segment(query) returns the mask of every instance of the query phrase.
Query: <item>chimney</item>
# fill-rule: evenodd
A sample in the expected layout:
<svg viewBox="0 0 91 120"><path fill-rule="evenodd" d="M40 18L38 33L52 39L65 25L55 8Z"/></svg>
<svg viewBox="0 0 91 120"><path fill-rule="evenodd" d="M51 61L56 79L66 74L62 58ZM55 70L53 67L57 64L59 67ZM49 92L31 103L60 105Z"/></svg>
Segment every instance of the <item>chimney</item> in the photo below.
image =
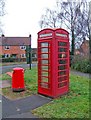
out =
<svg viewBox="0 0 91 120"><path fill-rule="evenodd" d="M29 34L29 38L31 38L31 34Z"/></svg>
<svg viewBox="0 0 91 120"><path fill-rule="evenodd" d="M3 33L1 36L3 41L4 38L5 40L5 35Z"/></svg>
<svg viewBox="0 0 91 120"><path fill-rule="evenodd" d="M5 35L3 34L2 33L1 38L2 46L5 39Z"/></svg>
<svg viewBox="0 0 91 120"><path fill-rule="evenodd" d="M1 35L3 39L5 36L3 33L2 35Z"/></svg>

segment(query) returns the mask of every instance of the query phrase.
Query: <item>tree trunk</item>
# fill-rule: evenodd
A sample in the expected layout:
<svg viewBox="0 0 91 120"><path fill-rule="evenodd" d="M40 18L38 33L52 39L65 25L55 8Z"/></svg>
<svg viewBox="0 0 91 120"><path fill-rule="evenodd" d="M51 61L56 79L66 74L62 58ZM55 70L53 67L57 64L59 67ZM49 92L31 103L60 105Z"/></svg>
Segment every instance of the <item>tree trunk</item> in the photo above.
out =
<svg viewBox="0 0 91 120"><path fill-rule="evenodd" d="M72 39L71 50L71 54L74 55L75 47L75 41L74 32L74 28L72 31Z"/></svg>
<svg viewBox="0 0 91 120"><path fill-rule="evenodd" d="M90 69L89 73L91 74L91 34L90 33L89 40L89 63ZM90 74L90 79L91 77L91 76Z"/></svg>
<svg viewBox="0 0 91 120"><path fill-rule="evenodd" d="M91 61L91 36L90 34L89 41L89 55Z"/></svg>

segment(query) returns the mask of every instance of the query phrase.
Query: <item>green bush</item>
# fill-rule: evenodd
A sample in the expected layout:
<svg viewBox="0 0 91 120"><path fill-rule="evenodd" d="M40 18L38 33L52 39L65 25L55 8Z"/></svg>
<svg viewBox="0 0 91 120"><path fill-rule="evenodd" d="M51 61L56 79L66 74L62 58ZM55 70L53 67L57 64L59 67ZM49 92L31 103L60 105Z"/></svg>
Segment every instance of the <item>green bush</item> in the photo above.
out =
<svg viewBox="0 0 91 120"><path fill-rule="evenodd" d="M26 60L26 58L14 58L10 57L8 58L2 58L2 62L25 62Z"/></svg>
<svg viewBox="0 0 91 120"><path fill-rule="evenodd" d="M2 58L2 55L0 53L0 58Z"/></svg>
<svg viewBox="0 0 91 120"><path fill-rule="evenodd" d="M4 58L3 57L2 62L14 62L14 59L12 58Z"/></svg>
<svg viewBox="0 0 91 120"><path fill-rule="evenodd" d="M86 73L91 73L91 64L89 58L85 58L82 56L74 56L74 57L71 63L71 67L72 69L80 71Z"/></svg>

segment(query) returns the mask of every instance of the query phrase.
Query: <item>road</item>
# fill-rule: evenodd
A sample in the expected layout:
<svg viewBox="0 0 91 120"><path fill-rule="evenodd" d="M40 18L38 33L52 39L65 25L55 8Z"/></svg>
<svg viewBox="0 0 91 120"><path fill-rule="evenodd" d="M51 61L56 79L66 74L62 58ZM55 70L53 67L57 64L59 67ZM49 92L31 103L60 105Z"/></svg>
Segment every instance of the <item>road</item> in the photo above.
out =
<svg viewBox="0 0 91 120"><path fill-rule="evenodd" d="M0 74L8 72L13 70L13 68L17 67L21 67L25 69L25 68L29 68L29 64L21 64L17 65L13 65L5 66L0 66ZM77 71L71 70L70 73L80 75L78 76L82 76L86 77L91 78L91 74L85 73L84 73ZM37 66L37 63L34 63L30 66L34 67Z"/></svg>
<svg viewBox="0 0 91 120"><path fill-rule="evenodd" d="M0 74L5 73L9 71L12 71L14 69L12 68L20 67L25 68L23 69L28 68L29 68L29 64L21 64L17 65L12 65L4 66L0 66ZM34 63L30 66L34 67L37 66L37 65L38 64Z"/></svg>
<svg viewBox="0 0 91 120"><path fill-rule="evenodd" d="M91 78L91 74L87 73L83 73L79 71L74 70L70 70L71 75L72 74L75 74L79 76L90 78Z"/></svg>

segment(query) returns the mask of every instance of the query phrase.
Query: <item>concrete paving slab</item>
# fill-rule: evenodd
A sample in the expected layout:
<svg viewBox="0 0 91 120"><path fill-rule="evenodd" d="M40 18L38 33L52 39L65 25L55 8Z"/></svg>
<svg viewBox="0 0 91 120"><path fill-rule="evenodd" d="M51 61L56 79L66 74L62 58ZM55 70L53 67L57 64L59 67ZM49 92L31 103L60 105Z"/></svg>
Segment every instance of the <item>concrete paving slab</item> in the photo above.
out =
<svg viewBox="0 0 91 120"><path fill-rule="evenodd" d="M35 116L30 112L26 112L28 113L24 113L15 115L8 116L7 118L39 118Z"/></svg>
<svg viewBox="0 0 91 120"><path fill-rule="evenodd" d="M70 73L75 74L79 76L81 76L86 77L90 79L91 78L91 74L87 73L79 72L81 71L71 70Z"/></svg>
<svg viewBox="0 0 91 120"><path fill-rule="evenodd" d="M31 113L31 111L30 114L29 115L29 110L30 111L34 109L43 105L44 104L45 104L51 101L53 99L49 98L39 95L33 95L22 99L12 101L4 97L3 96L2 111L3 115L2 113L3 118L6 118L10 116L11 118L13 116L14 117L18 115L18 117L23 117L24 114L25 118L28 114L29 116L27 116L32 118L33 117Z"/></svg>
<svg viewBox="0 0 91 120"><path fill-rule="evenodd" d="M9 80L2 80L4 81L0 81L0 88L4 88L12 86L11 85L11 81Z"/></svg>
<svg viewBox="0 0 91 120"><path fill-rule="evenodd" d="M2 117L4 118L8 116L13 114L14 111L16 115L17 114L17 110L15 106L12 102L13 101L11 101L3 96L2 99Z"/></svg>
<svg viewBox="0 0 91 120"><path fill-rule="evenodd" d="M16 107L17 107L21 110L19 111L25 112L27 109L30 110L34 109L42 105L51 101L53 99L49 98L39 95L32 95L32 96L24 98L19 100L15 100L14 103L15 105L16 103Z"/></svg>
<svg viewBox="0 0 91 120"><path fill-rule="evenodd" d="M0 120L2 119L2 96L0 94Z"/></svg>
<svg viewBox="0 0 91 120"><path fill-rule="evenodd" d="M0 80L0 88L2 88L2 80Z"/></svg>

